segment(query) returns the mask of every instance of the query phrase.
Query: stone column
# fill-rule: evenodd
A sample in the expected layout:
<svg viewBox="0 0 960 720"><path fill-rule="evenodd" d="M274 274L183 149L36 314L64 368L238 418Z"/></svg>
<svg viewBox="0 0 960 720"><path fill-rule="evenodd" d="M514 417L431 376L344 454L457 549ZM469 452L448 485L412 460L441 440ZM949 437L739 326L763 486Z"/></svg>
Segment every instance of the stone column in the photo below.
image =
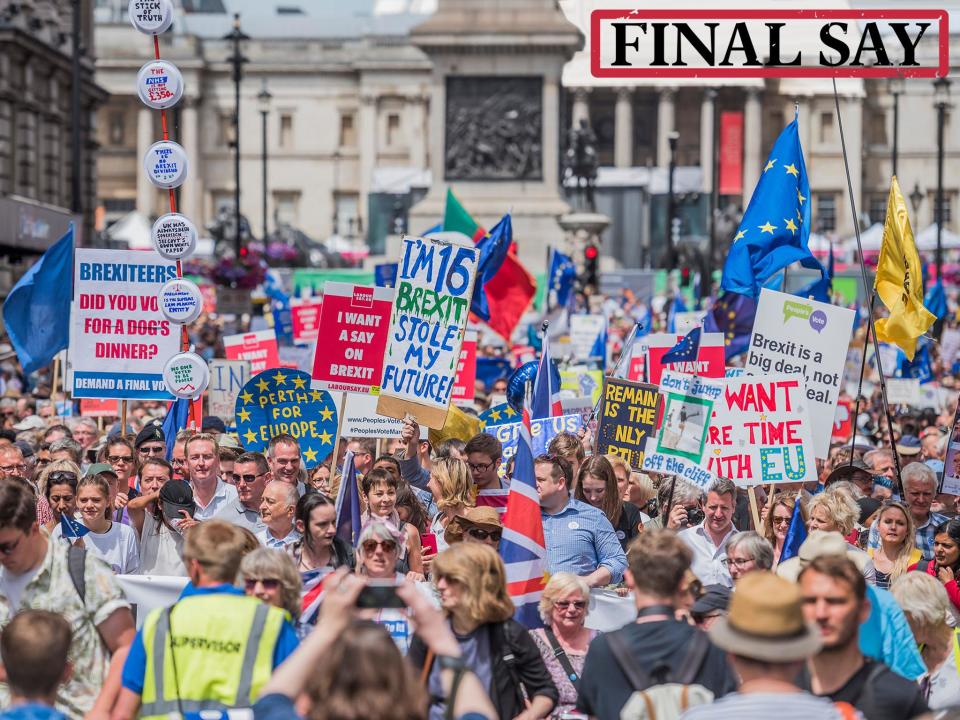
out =
<svg viewBox="0 0 960 720"><path fill-rule="evenodd" d="M542 148L559 147L559 114L555 112L544 112L542 123ZM559 108L560 93L559 88L559 77L552 75L546 75L543 82L543 108ZM544 178L554 178L559 177L559 158L557 153L545 153L541 154L543 161L542 172Z"/></svg>
<svg viewBox="0 0 960 720"><path fill-rule="evenodd" d="M762 107L759 88L748 88L744 108L744 136L743 203L745 209L758 182L762 161L761 155L762 131Z"/></svg>
<svg viewBox="0 0 960 720"><path fill-rule="evenodd" d="M428 168L427 144L426 137L428 120L426 98L420 95L415 95L407 98L406 116L408 131L409 162L412 167L425 170Z"/></svg>
<svg viewBox="0 0 960 720"><path fill-rule="evenodd" d="M143 169L143 160L149 147L158 139L154 137L153 124L153 111L142 106L137 112L137 126L136 185L137 189L136 202L137 211L148 218L154 214L154 203L156 195L155 189Z"/></svg>
<svg viewBox="0 0 960 720"><path fill-rule="evenodd" d="M368 225L367 209L368 197L372 184L372 176L377 160L378 134L379 130L377 122L377 97L365 93L361 98L358 133L359 153L359 177L360 175L358 206L358 216L362 218L365 231Z"/></svg>
<svg viewBox="0 0 960 720"><path fill-rule="evenodd" d="M182 132L183 145L187 155L190 168L190 173L182 188L180 197L182 206L179 210L200 228L204 225L206 219L202 213L203 183L202 170L204 166L200 157L199 126L199 118L198 101L193 98L184 102L181 112Z"/></svg>
<svg viewBox="0 0 960 720"><path fill-rule="evenodd" d="M618 88L615 110L615 132L614 165L619 168L633 167L633 88Z"/></svg>
<svg viewBox="0 0 960 720"><path fill-rule="evenodd" d="M675 128L675 102L676 88L663 88L659 95L657 125L657 165L662 168L668 168L670 161L670 152L668 136Z"/></svg>
<svg viewBox="0 0 960 720"><path fill-rule="evenodd" d="M571 123L572 127L578 127L581 119L585 119L589 123L590 118L589 105L589 89L582 87L578 87L574 89L574 98L572 110L572 118Z"/></svg>
<svg viewBox="0 0 960 720"><path fill-rule="evenodd" d="M862 175L863 155L862 151L863 133L863 99L858 97L849 97L842 101L844 130L845 138L849 144L847 149L853 197L858 215L861 215L869 209L864 205L862 197ZM855 233L850 206L850 199L846 191L846 186L842 183L844 190L839 195L837 206L837 222L836 233L841 237L847 237ZM838 130L835 134L838 153L840 142ZM810 162L807 168L808 174L812 172ZM930 203L932 211L934 203Z"/></svg>
<svg viewBox="0 0 960 720"><path fill-rule="evenodd" d="M700 129L700 161L703 192L708 193L712 192L714 179L715 138L714 133L717 91L709 87L704 93L701 106Z"/></svg>

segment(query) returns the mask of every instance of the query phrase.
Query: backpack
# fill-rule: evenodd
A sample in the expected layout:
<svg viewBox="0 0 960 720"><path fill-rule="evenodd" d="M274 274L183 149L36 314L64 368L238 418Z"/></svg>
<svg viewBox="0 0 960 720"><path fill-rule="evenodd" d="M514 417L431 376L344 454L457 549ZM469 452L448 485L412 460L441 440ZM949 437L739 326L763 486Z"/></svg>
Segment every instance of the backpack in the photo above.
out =
<svg viewBox="0 0 960 720"><path fill-rule="evenodd" d="M70 544L68 551L68 570L73 584L83 605L85 605L85 564L86 548Z"/></svg>
<svg viewBox="0 0 960 720"><path fill-rule="evenodd" d="M627 643L621 633L610 633L606 637L609 647L617 663L626 676L634 691L622 709L620 715L621 720L675 720L690 707L711 703L714 699L714 693L701 685L693 683L711 646L705 633L699 631L694 634L684 658L672 673L664 665L649 673L642 668L633 656Z"/></svg>

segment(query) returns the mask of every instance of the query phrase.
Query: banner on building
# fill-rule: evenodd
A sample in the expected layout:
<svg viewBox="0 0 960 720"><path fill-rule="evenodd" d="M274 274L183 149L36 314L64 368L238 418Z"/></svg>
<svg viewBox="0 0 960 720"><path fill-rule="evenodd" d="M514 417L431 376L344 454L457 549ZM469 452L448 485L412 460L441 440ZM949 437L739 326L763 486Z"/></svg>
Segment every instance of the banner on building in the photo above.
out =
<svg viewBox="0 0 960 720"><path fill-rule="evenodd" d="M773 483L817 482L817 473L812 442L804 377L798 373L754 376L727 379L722 395L714 407L715 414L708 432L707 466L715 475L730 479L743 487Z"/></svg>
<svg viewBox="0 0 960 720"><path fill-rule="evenodd" d="M223 340L226 358L232 360L244 360L250 362L250 375L256 375L263 371L280 367L278 347L275 333L273 329L267 329L248 333L225 336Z"/></svg>
<svg viewBox="0 0 960 720"><path fill-rule="evenodd" d="M399 418L412 415L419 423L435 429L443 428L451 398L456 369L468 320L479 253L475 247L430 238L404 237L386 350L383 360L378 407L378 414Z"/></svg>
<svg viewBox="0 0 960 720"><path fill-rule="evenodd" d="M807 407L812 427L813 450L816 457L826 459L829 453L833 426L855 314L852 310L762 288L745 363L746 372L756 375L801 373L805 379Z"/></svg>
<svg viewBox="0 0 960 720"><path fill-rule="evenodd" d="M72 366L72 394L74 398L101 398L172 400L163 378L163 369L166 362L180 350L180 328L166 320L159 307L158 294L161 287L176 276L176 264L162 259L157 254L137 251L76 248L74 262L74 290L69 354Z"/></svg>
<svg viewBox="0 0 960 720"><path fill-rule="evenodd" d="M603 455L612 454L623 458L635 470L642 469L644 449L648 438L655 433L660 402L660 394L656 386L605 377L600 414L596 437L596 452Z"/></svg>

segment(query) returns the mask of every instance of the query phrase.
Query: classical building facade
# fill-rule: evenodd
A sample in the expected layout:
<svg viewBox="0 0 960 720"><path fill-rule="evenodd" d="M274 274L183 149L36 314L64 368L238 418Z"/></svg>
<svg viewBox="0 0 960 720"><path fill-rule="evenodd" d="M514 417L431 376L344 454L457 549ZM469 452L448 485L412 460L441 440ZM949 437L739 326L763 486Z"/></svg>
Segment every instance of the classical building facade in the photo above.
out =
<svg viewBox="0 0 960 720"><path fill-rule="evenodd" d="M0 294L4 295L32 260L63 235L71 222L75 222L78 244L90 241L97 202L96 169L96 143L92 133L96 109L106 95L94 82L93 0L79 2L79 38L80 112L76 122L72 112L73 66L73 4L55 0L1 0L0 5ZM79 137L79 183L74 183L74 137ZM79 133L72 132L77 121ZM74 194L75 185L79 185L79 194Z"/></svg>

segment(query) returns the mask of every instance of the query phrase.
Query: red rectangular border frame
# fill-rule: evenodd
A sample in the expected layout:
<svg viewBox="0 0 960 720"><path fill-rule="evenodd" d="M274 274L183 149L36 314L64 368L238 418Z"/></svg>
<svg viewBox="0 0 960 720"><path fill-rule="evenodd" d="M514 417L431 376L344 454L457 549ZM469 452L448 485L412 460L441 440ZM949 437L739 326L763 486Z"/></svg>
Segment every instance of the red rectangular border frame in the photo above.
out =
<svg viewBox="0 0 960 720"><path fill-rule="evenodd" d="M591 45L590 52L591 74L597 78L667 78L676 77L725 78L772 77L782 78L801 77L847 77L870 78L898 77L913 78L933 78L946 77L949 72L949 23L947 10L886 10L866 11L829 9L813 10L642 10L635 16L629 15L630 9L596 10L591 14ZM775 20L803 19L812 20L936 20L939 24L939 67L904 68L850 67L831 68L817 67L703 68L604 68L600 66L600 21L613 19Z"/></svg>

